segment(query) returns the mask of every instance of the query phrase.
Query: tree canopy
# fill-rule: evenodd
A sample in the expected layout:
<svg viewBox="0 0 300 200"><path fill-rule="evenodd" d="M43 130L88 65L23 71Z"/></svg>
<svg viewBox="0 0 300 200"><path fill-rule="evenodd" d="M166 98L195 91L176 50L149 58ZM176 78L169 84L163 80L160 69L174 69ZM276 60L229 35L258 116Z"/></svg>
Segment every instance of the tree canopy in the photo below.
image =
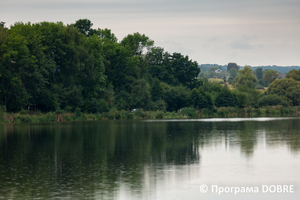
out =
<svg viewBox="0 0 300 200"><path fill-rule="evenodd" d="M0 100L7 110L16 112L31 105L37 105L41 111L53 111L61 109L75 110L77 108L91 112L99 112L115 106L120 109L141 108L151 108L151 101L161 101L160 105L167 104L169 110L178 109L186 105L189 95L189 88L198 87L201 82L196 78L200 71L198 63L179 53L167 53L163 48L154 46L154 41L144 34L137 33L129 34L119 42L115 35L108 29L92 29L93 23L87 19L80 19L73 24L65 25L61 22L54 23L50 22L42 22L34 24L28 23L16 23L9 28L4 27L5 23L1 21L0 32L0 83ZM164 89L162 85L167 85Z"/></svg>
<svg viewBox="0 0 300 200"><path fill-rule="evenodd" d="M263 77L263 79L269 83L271 83L278 78L279 72L275 70L265 70Z"/></svg>
<svg viewBox="0 0 300 200"><path fill-rule="evenodd" d="M236 79L237 85L238 87L243 86L247 86L249 88L254 88L255 85L257 81L258 81L256 77L253 73L251 68L247 66L245 66L244 69L240 70L239 69L239 73Z"/></svg>
<svg viewBox="0 0 300 200"><path fill-rule="evenodd" d="M286 78L292 78L297 81L300 81L300 70L298 70L294 69L290 71L286 74Z"/></svg>

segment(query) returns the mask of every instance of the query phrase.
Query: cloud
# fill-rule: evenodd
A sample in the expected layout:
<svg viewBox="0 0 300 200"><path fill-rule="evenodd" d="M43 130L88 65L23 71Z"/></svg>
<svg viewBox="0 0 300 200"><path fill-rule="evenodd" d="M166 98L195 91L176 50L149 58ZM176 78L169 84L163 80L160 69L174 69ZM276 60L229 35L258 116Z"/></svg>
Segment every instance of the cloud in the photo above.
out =
<svg viewBox="0 0 300 200"><path fill-rule="evenodd" d="M128 34L139 32L145 34L155 41L156 45L164 47L168 52L180 52L201 63L227 63L233 60L240 59L239 64L243 62L252 65L270 64L285 65L300 65L300 58L298 54L300 47L299 35L300 29L300 0L253 0L249 1L233 0L160 0L42 0L0 0L1 21L6 22L6 27L19 21L35 23L43 21L61 21L67 24L73 23L77 20L87 18L94 24L93 28L109 28L120 40ZM284 40L286 45L281 45Z"/></svg>
<svg viewBox="0 0 300 200"><path fill-rule="evenodd" d="M230 47L234 49L241 49L246 50L253 49L253 46L246 42L242 41L237 41L230 43Z"/></svg>

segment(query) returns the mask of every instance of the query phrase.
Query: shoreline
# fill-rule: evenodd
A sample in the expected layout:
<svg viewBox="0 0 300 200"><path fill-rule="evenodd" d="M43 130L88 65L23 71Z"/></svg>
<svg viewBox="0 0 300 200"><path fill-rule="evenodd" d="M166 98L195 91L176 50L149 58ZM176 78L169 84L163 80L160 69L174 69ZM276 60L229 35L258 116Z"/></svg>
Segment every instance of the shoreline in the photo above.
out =
<svg viewBox="0 0 300 200"><path fill-rule="evenodd" d="M295 106L293 107L271 106L255 109L251 107L242 108L228 107L214 108L216 109L210 110L206 109L198 110L189 107L183 108L176 112L158 111L145 111L142 109L138 109L132 113L128 111L112 109L108 112L102 113L96 113L94 114L90 113L76 112L72 113L58 112L39 113L30 114L23 111L22 113L3 113L1 117L1 123L9 124L22 123L50 122L78 121L85 121L108 120L135 120L142 119L140 120L171 119L196 119L219 118L233 118L240 117L238 118L251 117L285 117L298 116L299 112L299 107Z"/></svg>

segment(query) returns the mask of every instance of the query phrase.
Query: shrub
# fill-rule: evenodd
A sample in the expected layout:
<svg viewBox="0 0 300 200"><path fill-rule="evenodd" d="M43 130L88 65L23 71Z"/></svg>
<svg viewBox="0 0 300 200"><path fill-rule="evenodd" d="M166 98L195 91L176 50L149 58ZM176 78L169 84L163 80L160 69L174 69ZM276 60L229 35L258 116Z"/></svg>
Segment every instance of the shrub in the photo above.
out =
<svg viewBox="0 0 300 200"><path fill-rule="evenodd" d="M132 113L130 113L127 115L127 119L133 119L134 118L134 114Z"/></svg>
<svg viewBox="0 0 300 200"><path fill-rule="evenodd" d="M68 112L71 113L72 111L72 107L70 106L66 106L64 110L66 111L64 112Z"/></svg>
<svg viewBox="0 0 300 200"><path fill-rule="evenodd" d="M158 110L165 111L167 106L164 100L158 100L153 103L153 108L154 110Z"/></svg>
<svg viewBox="0 0 300 200"><path fill-rule="evenodd" d="M44 114L44 118L46 122L52 122L57 121L57 119L56 115L52 112L48 112L45 116Z"/></svg>
<svg viewBox="0 0 300 200"><path fill-rule="evenodd" d="M137 109L134 113L134 115L138 118L144 118L148 115L147 114L143 109Z"/></svg>
<svg viewBox="0 0 300 200"><path fill-rule="evenodd" d="M282 98L283 97L281 97L277 95L265 95L258 99L258 103L259 107L268 106L282 105L282 104L286 105L285 101L284 103Z"/></svg>
<svg viewBox="0 0 300 200"><path fill-rule="evenodd" d="M255 89L263 89L264 91L264 86L261 85L259 84L255 86Z"/></svg>
<svg viewBox="0 0 300 200"><path fill-rule="evenodd" d="M115 118L116 120L120 120L121 119L121 115L118 111L118 113L116 113Z"/></svg>
<svg viewBox="0 0 300 200"><path fill-rule="evenodd" d="M220 93L216 96L215 105L218 107L234 107L238 105L239 104L237 98L235 94L230 91L230 90L225 87L224 87Z"/></svg>
<svg viewBox="0 0 300 200"><path fill-rule="evenodd" d="M160 111L156 114L156 119L163 119L163 117L164 113Z"/></svg>
<svg viewBox="0 0 300 200"><path fill-rule="evenodd" d="M190 117L197 117L198 116L196 112L195 108L190 107L186 107L181 109L181 113L182 115L186 115Z"/></svg>
<svg viewBox="0 0 300 200"><path fill-rule="evenodd" d="M75 118L77 118L81 117L81 109L78 107L77 107L74 112Z"/></svg>
<svg viewBox="0 0 300 200"><path fill-rule="evenodd" d="M205 108L202 110L202 114L205 116L209 116L213 115L213 111L209 109Z"/></svg>
<svg viewBox="0 0 300 200"><path fill-rule="evenodd" d="M24 110L23 107L20 112L19 113L19 114L24 115L29 114L28 110Z"/></svg>

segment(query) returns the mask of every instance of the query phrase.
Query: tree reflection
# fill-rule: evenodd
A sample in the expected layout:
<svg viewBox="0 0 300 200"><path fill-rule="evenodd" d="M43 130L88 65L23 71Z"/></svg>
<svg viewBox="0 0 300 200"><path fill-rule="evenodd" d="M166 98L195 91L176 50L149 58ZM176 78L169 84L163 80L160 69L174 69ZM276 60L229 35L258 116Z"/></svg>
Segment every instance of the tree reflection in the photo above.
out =
<svg viewBox="0 0 300 200"><path fill-rule="evenodd" d="M113 199L116 191L123 182L138 194L142 189L146 174L151 172L151 177L159 176L157 169L166 166L180 166L200 163L202 149L212 145L225 145L225 148L238 146L242 154L248 157L254 154L258 142L264 138L268 146L286 145L296 154L300 149L299 119L292 120L257 122L253 121L235 122L155 122L131 121L104 121L26 124L1 125L0 130L0 197L5 199L12 198L70 198L74 199L93 198Z"/></svg>

